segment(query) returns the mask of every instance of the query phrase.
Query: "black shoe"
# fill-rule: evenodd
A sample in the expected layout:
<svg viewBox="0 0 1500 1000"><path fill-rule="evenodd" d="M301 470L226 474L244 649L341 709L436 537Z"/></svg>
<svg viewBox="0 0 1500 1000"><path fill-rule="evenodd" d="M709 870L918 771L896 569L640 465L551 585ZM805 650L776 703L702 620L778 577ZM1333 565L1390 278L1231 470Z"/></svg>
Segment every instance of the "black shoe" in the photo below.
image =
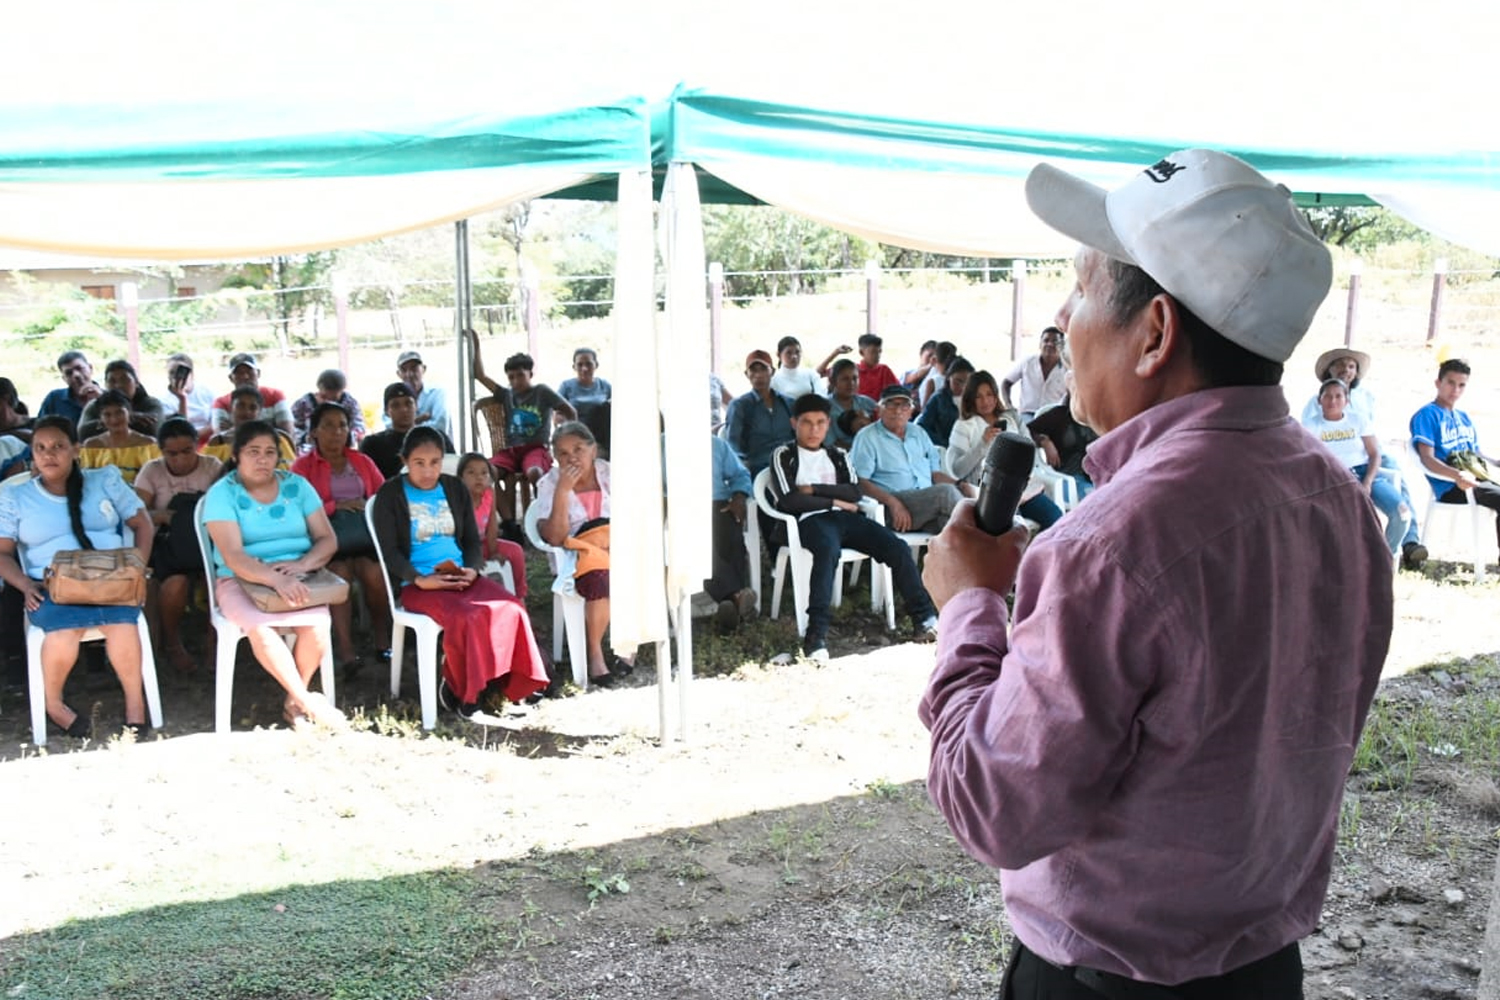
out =
<svg viewBox="0 0 1500 1000"><path fill-rule="evenodd" d="M634 664L623 659L617 656L612 656L609 666L610 668L610 675L623 678L632 675L635 669Z"/></svg>
<svg viewBox="0 0 1500 1000"><path fill-rule="evenodd" d="M1402 548L1402 568L1417 570L1421 568L1427 559L1429 554L1427 548L1419 542L1412 541L1404 544Z"/></svg>
<svg viewBox="0 0 1500 1000"><path fill-rule="evenodd" d="M80 713L75 713L75 718L67 727L63 727L48 716L48 723L57 733L74 738L87 738L91 736L91 720Z"/></svg>
<svg viewBox="0 0 1500 1000"><path fill-rule="evenodd" d="M441 679L438 691L438 703L444 710L452 712L467 721L478 711L478 703L461 703L446 681Z"/></svg>
<svg viewBox="0 0 1500 1000"><path fill-rule="evenodd" d="M718 602L714 618L715 627L722 633L728 633L737 628L741 619L738 602L732 597Z"/></svg>
<svg viewBox="0 0 1500 1000"><path fill-rule="evenodd" d="M150 726L148 722L135 723L125 722L123 725L123 730L130 731L138 741L150 733Z"/></svg>
<svg viewBox="0 0 1500 1000"><path fill-rule="evenodd" d="M611 672L602 675L594 676L591 675L588 679L589 687L594 688L608 689L613 687L617 684L619 679L615 673Z"/></svg>

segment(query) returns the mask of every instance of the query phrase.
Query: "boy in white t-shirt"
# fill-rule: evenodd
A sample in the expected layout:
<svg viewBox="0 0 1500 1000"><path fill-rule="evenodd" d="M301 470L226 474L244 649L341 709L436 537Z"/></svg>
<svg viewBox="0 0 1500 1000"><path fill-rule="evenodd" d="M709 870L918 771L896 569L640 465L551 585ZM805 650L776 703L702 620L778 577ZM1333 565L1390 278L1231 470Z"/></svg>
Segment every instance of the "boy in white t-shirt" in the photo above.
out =
<svg viewBox="0 0 1500 1000"><path fill-rule="evenodd" d="M1398 488L1386 477L1380 476L1380 454L1377 440L1366 418L1348 409L1349 388L1342 380L1331 378L1323 382L1318 395L1319 409L1317 413L1303 413L1303 425L1357 478L1361 480L1376 506L1388 518L1385 536L1393 556L1398 555L1411 518L1410 508L1402 502Z"/></svg>

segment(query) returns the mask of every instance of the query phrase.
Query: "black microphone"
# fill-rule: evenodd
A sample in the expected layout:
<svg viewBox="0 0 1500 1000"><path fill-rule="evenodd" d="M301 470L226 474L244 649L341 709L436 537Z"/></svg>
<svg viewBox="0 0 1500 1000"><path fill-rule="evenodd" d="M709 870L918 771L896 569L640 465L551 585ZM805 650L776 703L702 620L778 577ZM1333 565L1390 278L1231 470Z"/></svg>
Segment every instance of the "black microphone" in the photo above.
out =
<svg viewBox="0 0 1500 1000"><path fill-rule="evenodd" d="M1034 463L1036 446L1028 436L1010 432L1002 432L993 439L984 461L984 473L975 511L976 520L980 528L989 534L997 536L1011 529L1021 496L1030 478Z"/></svg>

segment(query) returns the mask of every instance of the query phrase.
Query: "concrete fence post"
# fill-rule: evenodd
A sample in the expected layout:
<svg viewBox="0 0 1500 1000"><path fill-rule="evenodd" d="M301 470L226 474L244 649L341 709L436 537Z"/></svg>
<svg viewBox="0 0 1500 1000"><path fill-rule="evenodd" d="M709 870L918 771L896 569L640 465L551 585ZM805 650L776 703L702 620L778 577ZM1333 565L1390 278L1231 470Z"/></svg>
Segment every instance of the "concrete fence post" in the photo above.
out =
<svg viewBox="0 0 1500 1000"><path fill-rule="evenodd" d="M1346 347L1352 347L1357 320L1362 270L1362 261L1357 258L1350 262L1344 343Z"/></svg>
<svg viewBox="0 0 1500 1000"><path fill-rule="evenodd" d="M1434 341L1441 325L1441 318L1444 292L1448 262L1445 258L1439 258L1434 263L1434 269L1428 328L1426 340L1429 344Z"/></svg>
<svg viewBox="0 0 1500 1000"><path fill-rule="evenodd" d="M1015 259L1012 268L1012 287L1011 340L1010 359L1014 362L1019 356L1021 332L1024 323L1024 303L1028 264L1025 259Z"/></svg>

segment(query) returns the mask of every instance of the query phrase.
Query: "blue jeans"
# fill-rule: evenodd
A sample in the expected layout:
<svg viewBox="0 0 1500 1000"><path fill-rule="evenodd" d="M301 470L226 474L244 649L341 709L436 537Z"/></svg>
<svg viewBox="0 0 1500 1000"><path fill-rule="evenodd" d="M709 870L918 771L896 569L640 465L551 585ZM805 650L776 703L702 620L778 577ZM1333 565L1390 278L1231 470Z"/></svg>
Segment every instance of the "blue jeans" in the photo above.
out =
<svg viewBox="0 0 1500 1000"><path fill-rule="evenodd" d="M1371 490L1371 497L1376 507L1387 519L1385 534L1387 544L1393 555L1399 553L1409 531L1414 531L1413 525L1415 521L1409 502L1403 502L1402 491L1386 475L1377 475ZM1362 480L1368 470L1368 464L1362 464L1351 469L1356 478Z"/></svg>
<svg viewBox="0 0 1500 1000"><path fill-rule="evenodd" d="M808 603L808 619L803 648L809 652L824 645L830 620L830 606L834 577L838 568L841 549L848 548L865 553L891 568L894 589L901 595L907 613L919 624L937 612L923 584L909 548L892 530L858 513L833 510L802 518L798 526L802 544L813 556Z"/></svg>
<svg viewBox="0 0 1500 1000"><path fill-rule="evenodd" d="M1395 482L1399 489L1400 499L1411 513L1407 530L1400 543L1404 546L1409 543L1414 544L1419 542L1418 525L1408 488L1399 464L1393 456L1382 452L1380 460L1380 467L1384 470L1392 470L1395 474Z"/></svg>

